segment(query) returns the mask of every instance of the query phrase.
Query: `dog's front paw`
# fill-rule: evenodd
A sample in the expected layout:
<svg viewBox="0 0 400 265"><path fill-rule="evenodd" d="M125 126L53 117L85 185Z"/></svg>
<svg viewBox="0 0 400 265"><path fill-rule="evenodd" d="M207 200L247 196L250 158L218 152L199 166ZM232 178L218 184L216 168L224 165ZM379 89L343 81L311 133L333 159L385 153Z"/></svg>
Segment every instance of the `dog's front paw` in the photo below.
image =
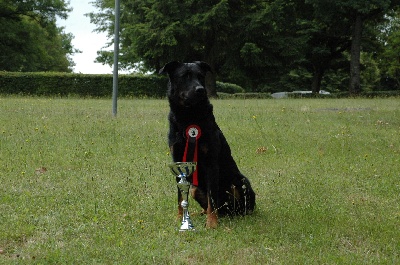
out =
<svg viewBox="0 0 400 265"><path fill-rule="evenodd" d="M218 218L216 213L209 213L211 214L207 214L207 218L205 227L208 229L212 229L217 228L218 224Z"/></svg>

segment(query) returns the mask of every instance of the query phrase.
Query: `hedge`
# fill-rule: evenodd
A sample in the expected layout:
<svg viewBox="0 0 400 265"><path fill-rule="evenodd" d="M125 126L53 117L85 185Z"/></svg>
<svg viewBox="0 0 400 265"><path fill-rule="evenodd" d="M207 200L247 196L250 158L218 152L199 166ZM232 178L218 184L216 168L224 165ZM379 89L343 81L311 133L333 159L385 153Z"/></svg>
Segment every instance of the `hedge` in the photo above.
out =
<svg viewBox="0 0 400 265"><path fill-rule="evenodd" d="M95 75L91 74L73 74L69 73L39 72L32 73L14 72L0 72L0 94L44 95L47 96L68 96L73 95L87 97L111 97L112 93L112 83L113 79L112 75L108 74ZM164 98L166 95L166 89L168 80L166 76L158 75L147 75L133 74L131 75L119 75L119 82L118 95L122 97L141 97ZM219 98L271 98L270 93L245 93L243 88L234 84L219 82L217 80L216 87ZM362 92L359 96L368 98L379 97L400 97L400 90L395 91L382 91ZM352 96L347 92L341 92L328 95L327 97L339 98ZM296 96L303 97L322 97L322 95L304 94Z"/></svg>
<svg viewBox="0 0 400 265"><path fill-rule="evenodd" d="M361 92L360 96L362 97L369 98L380 98L395 97L399 97L400 95L400 90L393 90L391 91L367 91ZM349 97L353 96L351 95L348 93L347 92L348 97ZM346 95L342 95L342 97L344 96Z"/></svg>
<svg viewBox="0 0 400 265"><path fill-rule="evenodd" d="M112 75L102 74L95 75L91 74L73 74L69 73L39 72L30 73L14 72L0 72L0 94L44 95L47 96L67 96L74 95L88 97L109 97L112 95L113 81ZM166 89L168 80L166 76L156 75L146 75L135 74L131 75L119 75L118 95L122 97L146 97L161 98L166 96ZM243 88L237 85L228 83L216 82L216 91L231 94L244 92Z"/></svg>
<svg viewBox="0 0 400 265"><path fill-rule="evenodd" d="M100 75L61 73L51 73L53 72L40 73L0 72L0 94L44 95L49 96L66 96L73 95L95 97L107 97L112 95L113 85L113 79L112 75L98 74ZM166 93L167 79L165 76L148 75L120 75L118 79L118 95L125 97L165 97Z"/></svg>
<svg viewBox="0 0 400 265"><path fill-rule="evenodd" d="M221 99L270 99L272 98L270 93L234 93L234 94L218 92L218 98Z"/></svg>

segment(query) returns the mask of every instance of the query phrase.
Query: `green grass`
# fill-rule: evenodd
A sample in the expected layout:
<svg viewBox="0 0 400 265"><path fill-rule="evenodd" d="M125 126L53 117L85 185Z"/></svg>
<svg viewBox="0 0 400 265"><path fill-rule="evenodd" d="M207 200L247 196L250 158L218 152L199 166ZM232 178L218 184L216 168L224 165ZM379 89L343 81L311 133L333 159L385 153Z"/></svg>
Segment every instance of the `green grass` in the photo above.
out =
<svg viewBox="0 0 400 265"><path fill-rule="evenodd" d="M298 99L276 100L213 100L216 118L231 146L233 155L242 171L250 179L257 194L257 209L252 216L221 219L218 229L207 231L203 226L206 217L197 214L201 209L192 199L190 208L197 231L193 233L179 233L178 228L175 180L166 165L171 161L166 140L168 104L165 100L119 100L118 118L111 118L111 100L4 97L0 99L0 264L7 264L274 264L399 264L400 258L400 99ZM37 171L42 167L48 169L44 174Z"/></svg>

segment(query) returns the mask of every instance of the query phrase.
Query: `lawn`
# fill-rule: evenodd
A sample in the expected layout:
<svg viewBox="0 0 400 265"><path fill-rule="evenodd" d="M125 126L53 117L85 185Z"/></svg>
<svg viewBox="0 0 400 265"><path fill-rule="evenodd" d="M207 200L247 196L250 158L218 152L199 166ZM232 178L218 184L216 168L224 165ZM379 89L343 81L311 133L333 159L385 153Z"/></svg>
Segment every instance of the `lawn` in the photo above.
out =
<svg viewBox="0 0 400 265"><path fill-rule="evenodd" d="M117 119L111 116L111 100L99 99L14 97L1 96L0 101L0 264L241 264L400 264L400 99L285 99L213 100L216 119L230 144L234 156L241 170L251 181L257 196L257 209L252 216L221 219L217 230L204 229L205 216L198 215L200 208L193 200L189 201L196 232L178 232L176 193L175 180L167 166L171 160L166 140L168 105L166 100L138 99L123 99L119 101Z"/></svg>

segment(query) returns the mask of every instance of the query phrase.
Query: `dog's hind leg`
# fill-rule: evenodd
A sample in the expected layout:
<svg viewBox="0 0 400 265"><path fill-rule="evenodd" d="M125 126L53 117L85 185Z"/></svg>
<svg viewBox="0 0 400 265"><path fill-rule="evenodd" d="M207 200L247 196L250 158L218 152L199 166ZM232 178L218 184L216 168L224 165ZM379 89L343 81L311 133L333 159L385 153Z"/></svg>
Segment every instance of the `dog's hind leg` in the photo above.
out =
<svg viewBox="0 0 400 265"><path fill-rule="evenodd" d="M219 198L219 167L214 165L207 168L207 175L206 173L207 179L207 213L206 228L216 228L218 224L218 211L221 206ZM208 165L213 165L213 163L209 161Z"/></svg>
<svg viewBox="0 0 400 265"><path fill-rule="evenodd" d="M218 221L217 208L216 210L213 206L212 208L212 201L211 196L208 196L208 205L206 213L207 213L206 228L217 228L218 222Z"/></svg>

